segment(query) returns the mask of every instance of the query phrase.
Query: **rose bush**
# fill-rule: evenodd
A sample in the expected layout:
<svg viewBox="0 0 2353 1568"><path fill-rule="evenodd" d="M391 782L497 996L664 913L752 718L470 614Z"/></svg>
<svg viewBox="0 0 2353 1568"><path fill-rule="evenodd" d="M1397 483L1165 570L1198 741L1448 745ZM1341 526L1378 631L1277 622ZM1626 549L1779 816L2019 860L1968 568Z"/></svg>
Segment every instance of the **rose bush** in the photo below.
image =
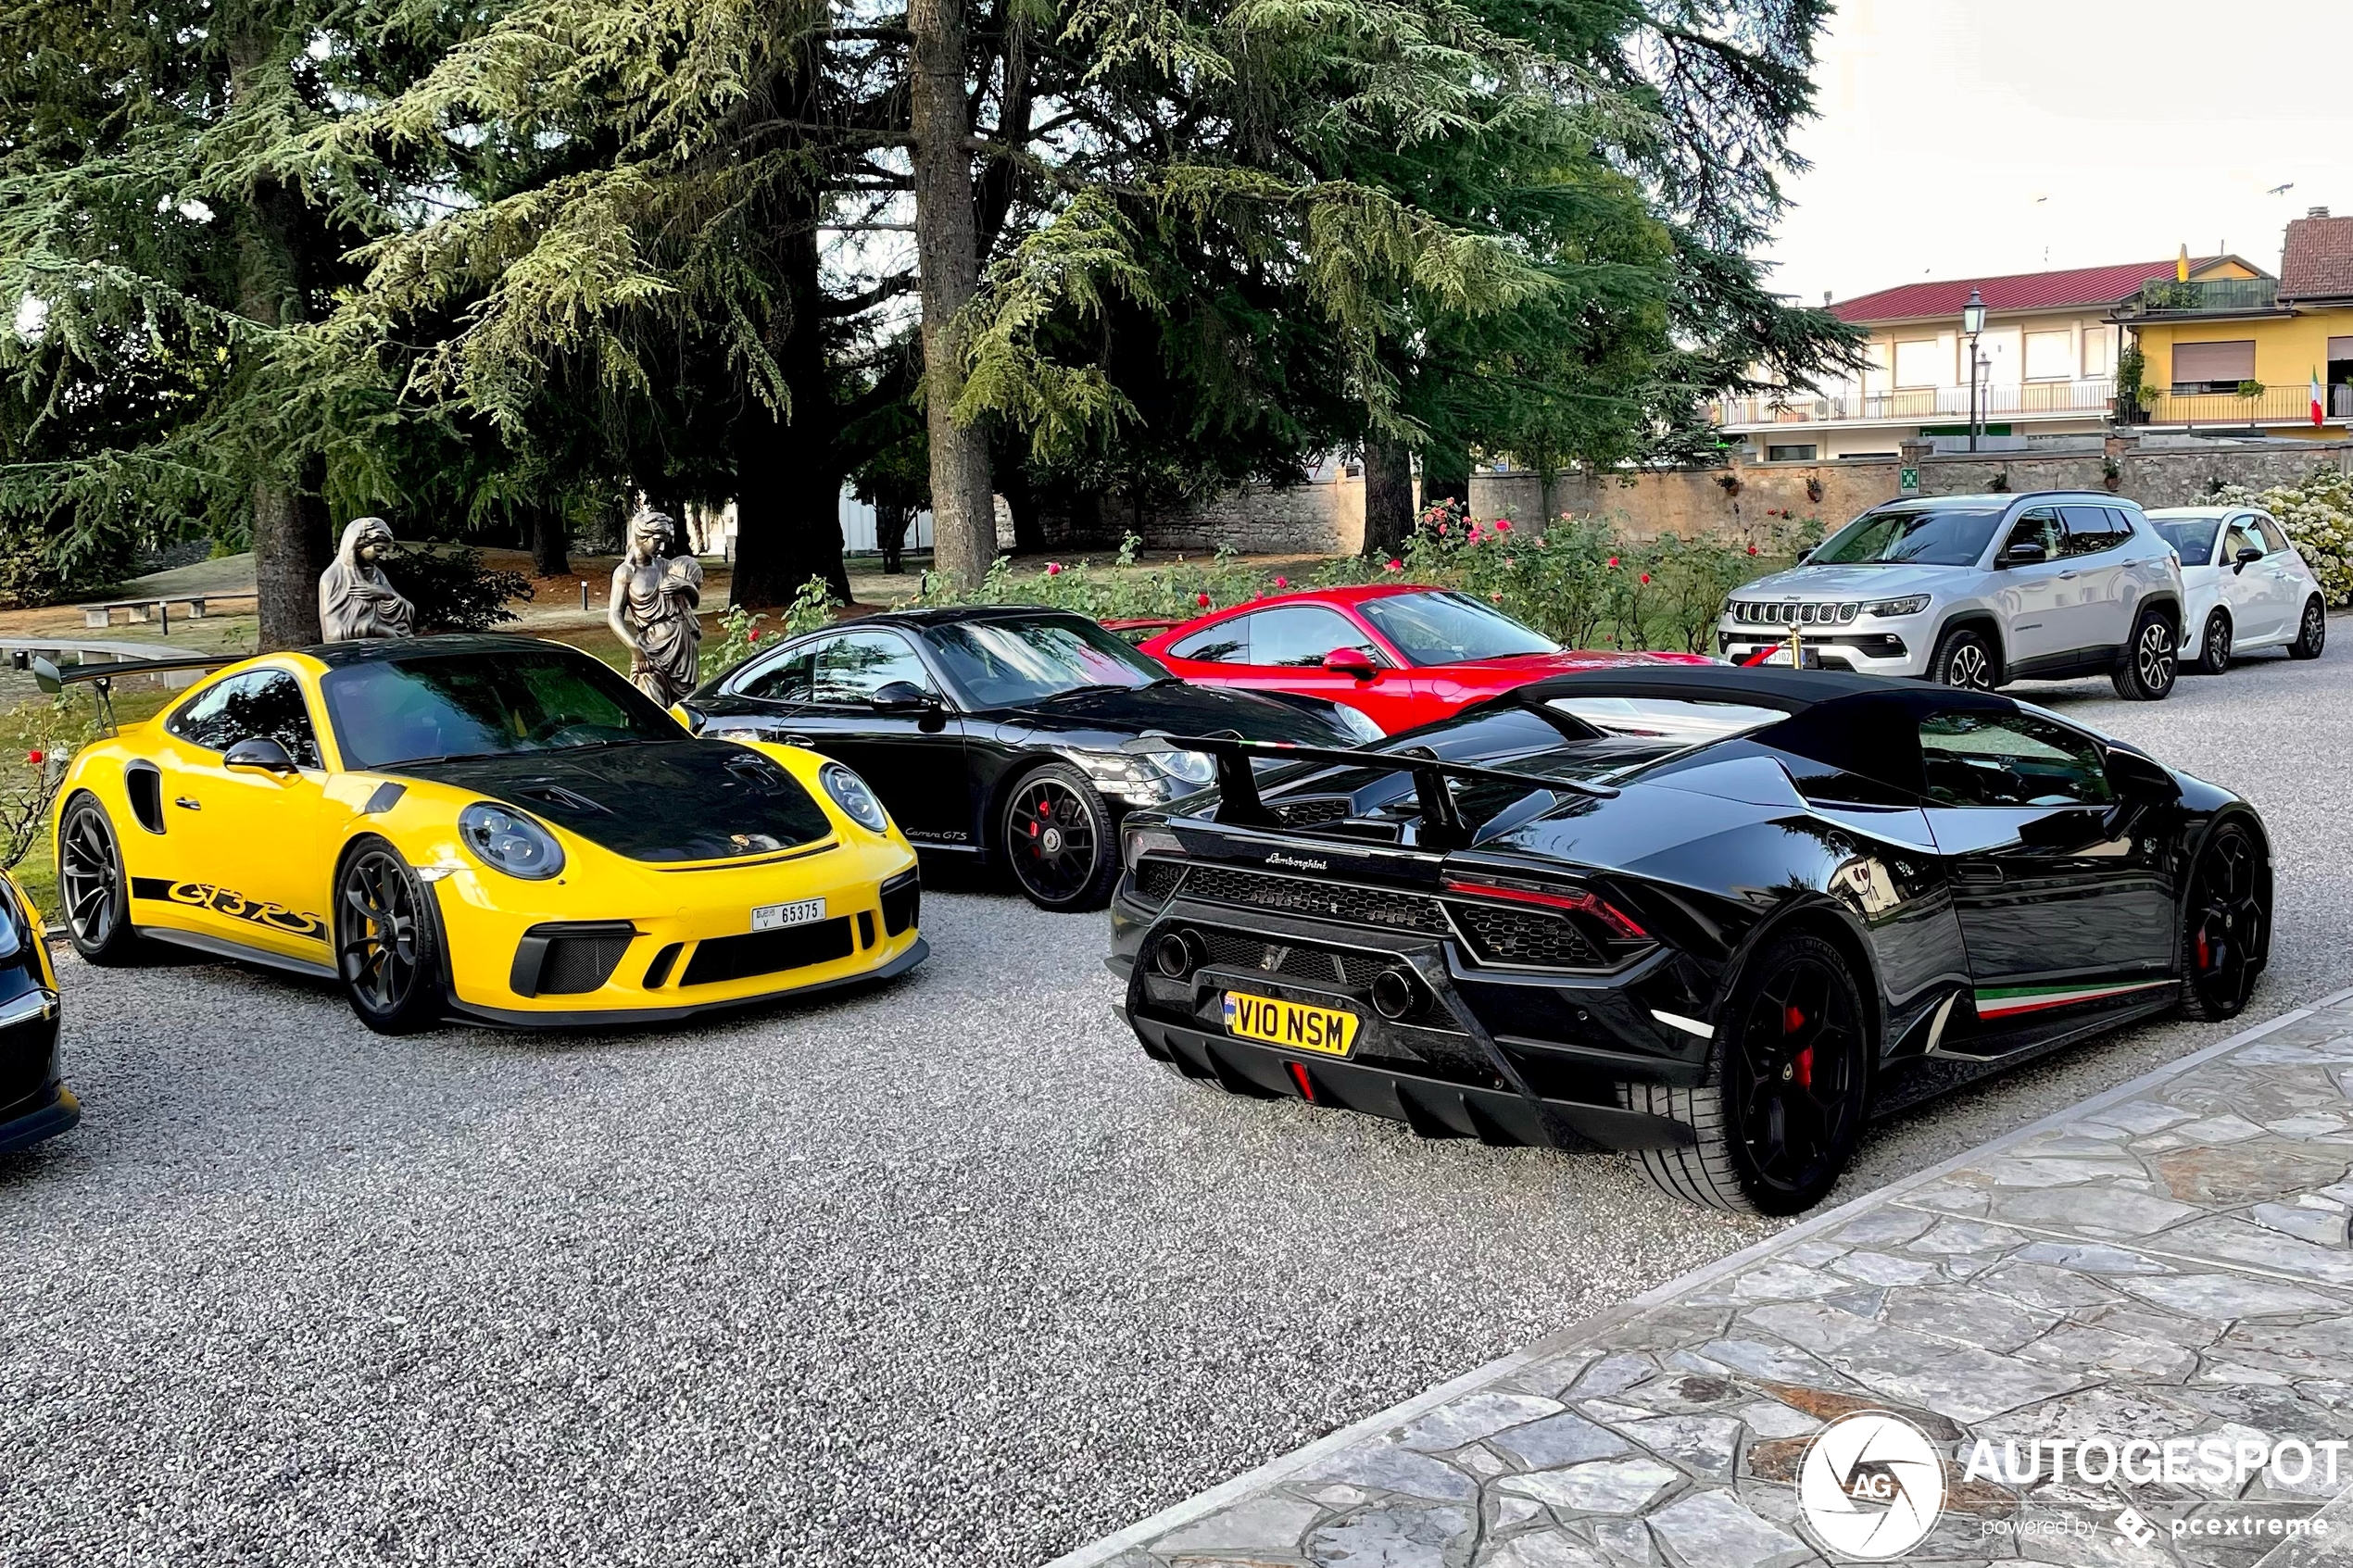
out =
<svg viewBox="0 0 2353 1568"><path fill-rule="evenodd" d="M2353 600L2353 476L2332 469L2320 469L2298 483L2270 488L2258 493L2237 485L2224 485L2215 495L2219 504L2260 506L2281 523L2332 604Z"/></svg>

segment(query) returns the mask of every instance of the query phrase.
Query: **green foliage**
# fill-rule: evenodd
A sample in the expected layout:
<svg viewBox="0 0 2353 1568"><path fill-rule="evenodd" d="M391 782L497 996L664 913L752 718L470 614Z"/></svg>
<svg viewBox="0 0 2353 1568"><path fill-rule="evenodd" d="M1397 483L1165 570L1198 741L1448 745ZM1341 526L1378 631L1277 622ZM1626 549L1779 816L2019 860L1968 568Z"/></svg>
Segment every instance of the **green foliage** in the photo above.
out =
<svg viewBox="0 0 2353 1568"><path fill-rule="evenodd" d="M799 589L774 631L764 628L768 615L752 612L741 605L731 606L720 619L721 637L706 641L699 654L698 677L706 682L736 667L759 651L761 643L779 637L790 638L831 623L839 606L827 583L821 578L812 578Z"/></svg>
<svg viewBox="0 0 2353 1568"><path fill-rule="evenodd" d="M73 600L103 590L120 581L131 562L131 540L120 533L102 533L79 553L68 553L57 537L22 519L0 519L0 608L37 607Z"/></svg>
<svg viewBox="0 0 2353 1568"><path fill-rule="evenodd" d="M398 549L385 565L386 575L415 608L419 632L484 632L519 618L504 606L511 599L531 599L535 587L524 573L486 567L479 550L465 546L434 549L411 546Z"/></svg>
<svg viewBox="0 0 2353 1568"><path fill-rule="evenodd" d="M2119 407L2137 411L2151 407L2153 393L2146 385L2147 362L2145 351L2134 341L2120 351L2116 365L2115 377Z"/></svg>
<svg viewBox="0 0 2353 1568"><path fill-rule="evenodd" d="M1132 620L1179 621L1282 592L1372 581L1414 581L1480 596L1570 647L1708 651L1711 628L1734 586L1786 566L1797 550L1819 536L1819 521L1784 526L1764 545L1733 546L1667 536L1642 542L1626 540L1606 521L1563 516L1549 526L1467 521L1447 502L1428 509L1402 554L1382 561L1342 557L1299 579L1243 563L1225 550L1206 563L1183 560L1162 566L1139 566L1133 534L1110 568L1050 563L1038 572L1015 577L1008 558L1000 558L979 586L962 594L943 576L926 574L914 604L1012 603L1071 609L1104 621Z"/></svg>

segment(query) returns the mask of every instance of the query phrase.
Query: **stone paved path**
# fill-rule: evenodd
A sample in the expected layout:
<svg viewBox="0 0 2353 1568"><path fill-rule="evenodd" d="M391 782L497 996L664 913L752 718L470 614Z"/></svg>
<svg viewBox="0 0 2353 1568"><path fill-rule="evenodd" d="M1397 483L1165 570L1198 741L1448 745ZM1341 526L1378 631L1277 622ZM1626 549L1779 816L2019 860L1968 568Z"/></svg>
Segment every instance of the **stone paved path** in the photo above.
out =
<svg viewBox="0 0 2353 1568"><path fill-rule="evenodd" d="M1906 1417L1944 1458L1945 1506L1933 1530L1895 1560L1907 1563L2207 1564L2272 1568L2353 1564L2353 990L2271 1022L1951 1162L1876 1192L1061 1560L1053 1568L1773 1568L1833 1560L1801 1507L1794 1480L1813 1436L1844 1414L1876 1409ZM2196 1445L2179 1449L2182 1478L2167 1482L2153 1447L2126 1465L2152 1481L2050 1479L2048 1442L2303 1441L2244 1481L2204 1483ZM1998 1450L2012 1461L1991 1475L1982 1461Z"/></svg>

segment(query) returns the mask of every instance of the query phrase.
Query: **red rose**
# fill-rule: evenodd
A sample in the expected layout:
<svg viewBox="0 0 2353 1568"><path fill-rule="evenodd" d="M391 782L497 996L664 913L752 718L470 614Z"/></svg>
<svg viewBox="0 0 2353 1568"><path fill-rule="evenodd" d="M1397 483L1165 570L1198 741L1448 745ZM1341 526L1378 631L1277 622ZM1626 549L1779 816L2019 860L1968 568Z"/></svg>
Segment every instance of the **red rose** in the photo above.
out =
<svg viewBox="0 0 2353 1568"><path fill-rule="evenodd" d="M1491 601L1500 604L1504 596L1499 592L1490 594Z"/></svg>
<svg viewBox="0 0 2353 1568"><path fill-rule="evenodd" d="M1290 584L1287 577L1277 576L1274 582L1274 586L1278 590L1288 589Z"/></svg>
<svg viewBox="0 0 2353 1568"><path fill-rule="evenodd" d="M760 629L754 628L749 632L748 642L756 644L761 634Z"/></svg>
<svg viewBox="0 0 2353 1568"><path fill-rule="evenodd" d="M27 759L29 765L41 766L45 760L45 751L37 748L28 751Z"/></svg>
<svg viewBox="0 0 2353 1568"><path fill-rule="evenodd" d="M1206 592L1197 593L1196 599L1197 605L1202 608L1208 608L1212 603L1212 596Z"/></svg>
<svg viewBox="0 0 2353 1568"><path fill-rule="evenodd" d="M1747 556L1754 557L1758 556L1758 548L1755 545L1750 544L1746 549Z"/></svg>
<svg viewBox="0 0 2353 1568"><path fill-rule="evenodd" d="M1652 580L1651 575L1646 572L1639 574L1639 582L1642 584L1648 584Z"/></svg>
<svg viewBox="0 0 2353 1568"><path fill-rule="evenodd" d="M1618 556L1611 556L1606 562L1607 569L1617 569L1620 564Z"/></svg>
<svg viewBox="0 0 2353 1568"><path fill-rule="evenodd" d="M1497 519L1493 525L1497 533L1506 533L1510 531L1511 526L1508 520Z"/></svg>
<svg viewBox="0 0 2353 1568"><path fill-rule="evenodd" d="M1045 573L1049 576L1059 575L1063 570L1060 562L1049 562L1045 568Z"/></svg>
<svg viewBox="0 0 2353 1568"><path fill-rule="evenodd" d="M1392 558L1386 563L1385 570L1393 572L1402 571L1403 563L1401 558Z"/></svg>

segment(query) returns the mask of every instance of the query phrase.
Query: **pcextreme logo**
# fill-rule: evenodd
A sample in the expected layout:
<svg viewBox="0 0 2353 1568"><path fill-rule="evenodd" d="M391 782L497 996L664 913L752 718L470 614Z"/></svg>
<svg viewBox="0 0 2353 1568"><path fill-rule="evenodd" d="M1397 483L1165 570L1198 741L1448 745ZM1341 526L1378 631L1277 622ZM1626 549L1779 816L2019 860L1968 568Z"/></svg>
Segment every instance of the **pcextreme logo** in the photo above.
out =
<svg viewBox="0 0 2353 1568"><path fill-rule="evenodd" d="M1806 1449L1795 1483L1800 1505L1812 1530L1825 1547L1846 1557L1872 1561L1894 1558L1925 1538L1941 1515L1945 1500L1944 1462L1928 1437L1909 1421L1882 1411L1865 1411L1846 1415L1828 1424Z"/></svg>

